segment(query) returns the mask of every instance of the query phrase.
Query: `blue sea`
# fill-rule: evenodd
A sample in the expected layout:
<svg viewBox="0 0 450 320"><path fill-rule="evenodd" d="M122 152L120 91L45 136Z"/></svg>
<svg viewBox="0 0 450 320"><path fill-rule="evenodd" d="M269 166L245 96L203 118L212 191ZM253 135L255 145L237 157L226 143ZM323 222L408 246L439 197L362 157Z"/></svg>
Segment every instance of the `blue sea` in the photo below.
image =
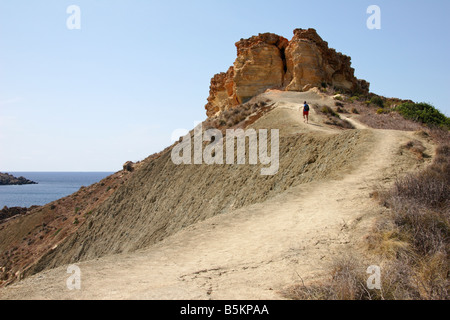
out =
<svg viewBox="0 0 450 320"><path fill-rule="evenodd" d="M79 190L83 186L88 186L95 183L112 174L114 172L6 172L16 177L23 176L28 179L38 183L30 185L14 185L0 186L0 210L5 206L10 207L29 207L33 205L43 205L71 194Z"/></svg>

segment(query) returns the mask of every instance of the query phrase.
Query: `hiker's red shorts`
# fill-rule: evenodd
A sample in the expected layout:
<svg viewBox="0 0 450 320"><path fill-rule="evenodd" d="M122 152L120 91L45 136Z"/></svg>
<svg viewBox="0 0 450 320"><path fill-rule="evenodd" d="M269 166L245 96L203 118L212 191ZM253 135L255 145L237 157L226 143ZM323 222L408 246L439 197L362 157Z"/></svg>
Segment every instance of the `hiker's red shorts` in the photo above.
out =
<svg viewBox="0 0 450 320"><path fill-rule="evenodd" d="M303 116L308 116L309 115L309 111L303 111Z"/></svg>

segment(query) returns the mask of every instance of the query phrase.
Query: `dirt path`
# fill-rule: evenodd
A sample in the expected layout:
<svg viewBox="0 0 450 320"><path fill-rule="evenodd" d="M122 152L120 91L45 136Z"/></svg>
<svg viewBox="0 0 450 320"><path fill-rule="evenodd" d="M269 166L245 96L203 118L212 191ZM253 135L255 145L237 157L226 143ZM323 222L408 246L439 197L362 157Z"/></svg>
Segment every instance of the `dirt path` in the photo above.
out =
<svg viewBox="0 0 450 320"><path fill-rule="evenodd" d="M367 230L378 209L368 196L376 182L389 181L398 173L409 169L398 153L399 145L410 140L412 133L397 131L369 130L372 135L371 144L366 146L368 152L357 168L340 180L316 182L305 184L292 188L265 202L242 208L227 214L217 216L191 226L148 249L130 254L116 255L77 264L81 271L81 290L68 290L65 283L69 276L66 272L66 266L38 274L0 291L0 299L83 299L283 299L280 290L299 281L299 277L306 281L322 276L328 263L348 250L358 250L362 236ZM297 121L300 129L305 128Z"/></svg>
<svg viewBox="0 0 450 320"><path fill-rule="evenodd" d="M280 128L280 133L285 135L303 133L313 132L329 134L335 134L337 131L322 123L322 117L318 115L312 106L313 104L334 106L335 100L313 89L307 92L289 92L274 90L265 93L260 97L269 99L276 102L276 107L272 111L256 121L251 127L256 129L261 128L261 129ZM307 101L310 106L309 123L305 124L302 113L303 101Z"/></svg>

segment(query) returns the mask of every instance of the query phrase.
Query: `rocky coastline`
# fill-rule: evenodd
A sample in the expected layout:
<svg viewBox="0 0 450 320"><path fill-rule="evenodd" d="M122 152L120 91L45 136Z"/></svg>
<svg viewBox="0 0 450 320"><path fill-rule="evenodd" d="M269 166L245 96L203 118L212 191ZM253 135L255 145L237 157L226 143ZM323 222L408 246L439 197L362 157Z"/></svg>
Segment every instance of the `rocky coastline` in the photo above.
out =
<svg viewBox="0 0 450 320"><path fill-rule="evenodd" d="M0 173L0 185L18 185L33 184L37 184L37 182L32 181L22 176L18 177L14 177L13 175L6 173Z"/></svg>

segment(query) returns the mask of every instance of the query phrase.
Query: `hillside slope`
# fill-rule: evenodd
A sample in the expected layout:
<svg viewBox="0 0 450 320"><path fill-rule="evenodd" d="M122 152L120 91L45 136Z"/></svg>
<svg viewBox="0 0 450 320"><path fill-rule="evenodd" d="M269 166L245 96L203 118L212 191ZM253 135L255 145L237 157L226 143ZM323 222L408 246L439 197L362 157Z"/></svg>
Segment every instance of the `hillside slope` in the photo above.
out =
<svg viewBox="0 0 450 320"><path fill-rule="evenodd" d="M217 299L248 299L281 298L282 289L300 279L310 280L321 276L321 271L327 262L349 250L357 252L368 226L380 210L368 196L375 185L392 181L396 176L424 165L425 161L400 150L401 146L412 139L422 139L413 132L370 129L351 119L361 130L342 130L324 125L321 115L312 112L310 125L303 124L298 107L305 100L331 105L332 101L311 91L306 93L270 92L265 95L277 104L275 108L253 124L254 128L280 128L280 167L278 175L262 177L259 173L260 165L198 165L176 166L172 163L168 152L143 166L92 214L74 235L43 257L32 271L37 272L55 267L59 268L42 272L0 291L1 298L65 298L86 299L90 298ZM64 286L67 276L65 264L76 263L82 269L82 291L70 291ZM433 155L433 146L423 140L429 155Z"/></svg>
<svg viewBox="0 0 450 320"><path fill-rule="evenodd" d="M343 170L349 170L363 155L364 146L369 138L364 132L356 131L336 132L339 134L326 134L306 133L298 135L284 130L288 125L269 120L275 127L280 128L280 162L278 175L264 176L260 174L261 165L176 165L172 162L169 150L153 161L143 165L109 198L100 206L76 233L44 257L31 271L36 272L61 265L100 257L105 255L132 251L150 246L173 234L187 226L210 217L268 199L292 186L311 181L339 177ZM299 128L306 125L299 119L299 111L278 107L255 123L254 127L270 118L279 119L283 117L277 113L280 110L296 121Z"/></svg>

